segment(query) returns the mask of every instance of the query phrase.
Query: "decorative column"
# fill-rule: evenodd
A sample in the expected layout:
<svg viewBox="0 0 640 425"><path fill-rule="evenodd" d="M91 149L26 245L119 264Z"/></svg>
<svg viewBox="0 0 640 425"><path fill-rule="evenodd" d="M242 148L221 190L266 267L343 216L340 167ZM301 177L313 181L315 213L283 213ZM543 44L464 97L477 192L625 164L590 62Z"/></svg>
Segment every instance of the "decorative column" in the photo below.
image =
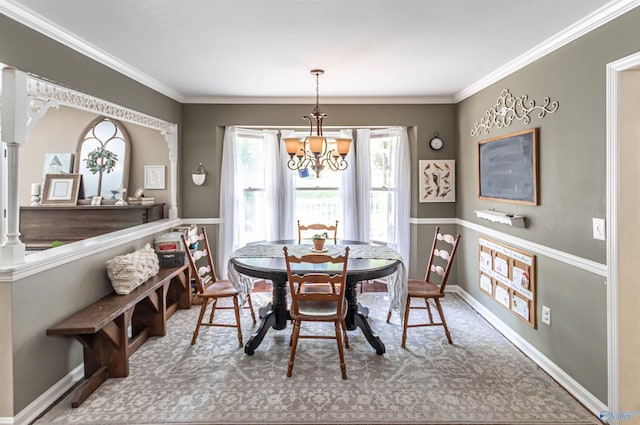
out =
<svg viewBox="0 0 640 425"><path fill-rule="evenodd" d="M177 171L178 154L177 133L177 125L173 124L168 129L161 132L165 139L168 145L168 149L170 164L170 197L169 218L174 219L178 217L177 200L177 178L178 180Z"/></svg>
<svg viewBox="0 0 640 425"><path fill-rule="evenodd" d="M27 78L25 73L12 68L5 68L2 75L3 79L2 140L6 145L7 151L7 204L3 207L6 211L6 241L0 248L0 265L10 265L24 262L25 254L25 245L20 241L19 224L19 153L20 145L26 142L27 138Z"/></svg>

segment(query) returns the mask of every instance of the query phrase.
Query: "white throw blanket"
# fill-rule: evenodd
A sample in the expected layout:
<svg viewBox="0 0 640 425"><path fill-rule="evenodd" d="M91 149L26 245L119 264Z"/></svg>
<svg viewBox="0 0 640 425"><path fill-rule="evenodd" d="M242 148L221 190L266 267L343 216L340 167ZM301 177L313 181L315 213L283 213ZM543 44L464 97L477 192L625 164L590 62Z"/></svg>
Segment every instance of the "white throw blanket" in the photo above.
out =
<svg viewBox="0 0 640 425"><path fill-rule="evenodd" d="M338 255L343 253L346 246L350 247L349 258L395 260L400 261L396 271L388 277L387 284L391 300L390 310L398 310L403 320L408 288L407 280L408 276L400 254L391 248L379 245L338 245L328 245L327 255ZM262 243L248 245L232 252L228 265L229 280L239 292L242 303L246 299L246 295L251 292L254 279L244 275L238 272L231 261L234 258L276 258L284 256L283 247L287 245L290 255L301 256L310 253L311 245L281 244Z"/></svg>

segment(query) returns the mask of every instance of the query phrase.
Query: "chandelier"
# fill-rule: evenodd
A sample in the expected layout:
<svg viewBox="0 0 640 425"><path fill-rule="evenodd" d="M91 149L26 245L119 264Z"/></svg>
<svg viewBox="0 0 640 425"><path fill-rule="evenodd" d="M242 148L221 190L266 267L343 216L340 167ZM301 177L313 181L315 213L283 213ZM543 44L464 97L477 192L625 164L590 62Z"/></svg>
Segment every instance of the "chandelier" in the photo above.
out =
<svg viewBox="0 0 640 425"><path fill-rule="evenodd" d="M299 138L284 138L283 140L290 158L287 164L288 168L292 170L301 170L311 167L315 172L318 179L321 172L326 167L334 171L343 170L347 168L348 164L344 157L348 154L352 138L336 138L333 142L323 136L322 124L326 114L320 110L319 101L319 76L323 74L325 70L319 69L314 69L309 72L316 76L316 105L311 114L302 116L309 121L310 132L309 136L303 139ZM314 122L316 129L316 135L313 134Z"/></svg>

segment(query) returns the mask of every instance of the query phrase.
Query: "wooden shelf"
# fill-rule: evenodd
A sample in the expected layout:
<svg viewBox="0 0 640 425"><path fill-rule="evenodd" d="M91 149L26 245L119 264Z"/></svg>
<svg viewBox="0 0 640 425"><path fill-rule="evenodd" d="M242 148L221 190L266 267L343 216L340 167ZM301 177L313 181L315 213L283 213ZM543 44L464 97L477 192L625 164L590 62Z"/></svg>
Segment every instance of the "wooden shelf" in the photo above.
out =
<svg viewBox="0 0 640 425"><path fill-rule="evenodd" d="M509 225L514 227L523 228L525 227L525 218L524 216L503 212L492 210L476 210L475 212L478 218L484 219L493 222Z"/></svg>
<svg viewBox="0 0 640 425"><path fill-rule="evenodd" d="M21 239L25 244L32 245L50 246L51 242L58 240L64 243L72 242L162 219L164 215L164 202L150 205L132 205L120 206L110 205L92 206L88 205L70 206L48 206L20 207L20 227Z"/></svg>

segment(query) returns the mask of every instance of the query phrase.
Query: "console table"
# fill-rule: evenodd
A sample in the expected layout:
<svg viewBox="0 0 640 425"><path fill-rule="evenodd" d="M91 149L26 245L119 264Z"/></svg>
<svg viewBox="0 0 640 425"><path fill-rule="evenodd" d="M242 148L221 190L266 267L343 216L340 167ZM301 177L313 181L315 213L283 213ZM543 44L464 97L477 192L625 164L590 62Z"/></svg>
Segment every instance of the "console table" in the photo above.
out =
<svg viewBox="0 0 640 425"><path fill-rule="evenodd" d="M88 205L68 206L26 206L20 208L20 224L19 229L23 243L34 246L41 245L49 245L54 241L68 243L158 220L164 218L164 202L150 205L135 205L117 206L113 205L93 206Z"/></svg>

